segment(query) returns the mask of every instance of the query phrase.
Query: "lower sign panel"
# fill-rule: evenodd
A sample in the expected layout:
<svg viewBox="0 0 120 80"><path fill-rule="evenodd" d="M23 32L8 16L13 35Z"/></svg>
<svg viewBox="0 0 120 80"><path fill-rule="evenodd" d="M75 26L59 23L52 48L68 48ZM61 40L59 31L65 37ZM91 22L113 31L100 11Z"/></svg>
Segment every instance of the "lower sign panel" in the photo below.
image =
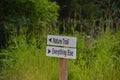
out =
<svg viewBox="0 0 120 80"><path fill-rule="evenodd" d="M61 58L75 59L76 59L76 49L70 48L57 47L47 46L46 51L46 56L56 57Z"/></svg>

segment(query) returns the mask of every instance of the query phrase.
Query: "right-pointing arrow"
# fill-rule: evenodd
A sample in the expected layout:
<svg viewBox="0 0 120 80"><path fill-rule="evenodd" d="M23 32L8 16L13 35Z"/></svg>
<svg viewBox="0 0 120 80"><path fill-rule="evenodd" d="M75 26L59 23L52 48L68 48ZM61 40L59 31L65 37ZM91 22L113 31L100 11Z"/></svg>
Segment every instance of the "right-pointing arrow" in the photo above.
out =
<svg viewBox="0 0 120 80"><path fill-rule="evenodd" d="M48 54L51 52L48 48Z"/></svg>
<svg viewBox="0 0 120 80"><path fill-rule="evenodd" d="M52 42L52 38L50 38L49 41Z"/></svg>

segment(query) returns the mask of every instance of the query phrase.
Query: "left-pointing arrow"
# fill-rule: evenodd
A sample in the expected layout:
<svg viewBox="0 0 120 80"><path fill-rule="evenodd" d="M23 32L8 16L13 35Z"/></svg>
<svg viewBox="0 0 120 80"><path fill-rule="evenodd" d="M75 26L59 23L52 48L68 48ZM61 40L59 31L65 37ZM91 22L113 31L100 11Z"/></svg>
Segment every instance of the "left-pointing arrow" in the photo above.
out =
<svg viewBox="0 0 120 80"><path fill-rule="evenodd" d="M48 48L48 54L51 52Z"/></svg>
<svg viewBox="0 0 120 80"><path fill-rule="evenodd" d="M50 38L49 41L52 42L52 38Z"/></svg>

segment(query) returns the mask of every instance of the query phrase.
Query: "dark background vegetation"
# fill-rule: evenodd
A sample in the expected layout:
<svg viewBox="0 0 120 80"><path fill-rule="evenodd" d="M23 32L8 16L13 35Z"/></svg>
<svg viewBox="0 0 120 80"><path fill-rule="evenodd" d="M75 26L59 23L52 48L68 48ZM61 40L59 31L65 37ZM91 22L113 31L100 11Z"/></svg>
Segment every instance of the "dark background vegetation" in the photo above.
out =
<svg viewBox="0 0 120 80"><path fill-rule="evenodd" d="M24 26L28 26L32 29L37 27L39 28L43 28L47 27L47 28L51 27L46 25L54 25L52 24L55 20L57 23L57 19L58 17L58 21L62 24L60 24L59 32L62 33L66 32L71 33L71 30L64 31L64 27L63 25L68 22L69 24L73 24L76 19L76 26L73 27L76 28L76 31L81 32L80 27L81 29L81 25L86 28L81 31L86 32L90 28L83 23L84 20L89 20L86 22L90 23L91 22L95 23L96 26L99 26L100 21L98 20L103 19L105 23L104 28L107 22L107 19L112 20L113 20L113 24L111 21L111 24L115 25L116 28L116 22L117 24L119 17L120 19L120 1L118 0L103 0L99 1L93 0L90 1L86 0L53 0L49 1L47 0L43 1L41 0L37 1L31 0L1 0L0 3L0 42L0 48L5 47L6 44L8 39L9 39L10 32L11 31L7 29L16 29L18 30L21 25ZM65 24L65 27L71 28L69 27ZM14 27L10 27L11 25L13 26L14 24ZM6 28L6 25L9 25L9 27L7 26ZM52 3L53 2L55 3Z"/></svg>

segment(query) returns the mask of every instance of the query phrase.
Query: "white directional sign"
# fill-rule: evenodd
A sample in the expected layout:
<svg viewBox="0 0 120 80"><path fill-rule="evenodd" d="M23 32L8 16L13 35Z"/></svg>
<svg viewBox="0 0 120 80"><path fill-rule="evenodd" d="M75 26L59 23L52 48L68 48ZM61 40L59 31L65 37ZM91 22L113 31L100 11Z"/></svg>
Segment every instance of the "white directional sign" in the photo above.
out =
<svg viewBox="0 0 120 80"><path fill-rule="evenodd" d="M60 36L48 35L47 40L47 44L50 45L63 46L72 47L76 47L76 38L74 37L72 37Z"/></svg>
<svg viewBox="0 0 120 80"><path fill-rule="evenodd" d="M65 58L76 59L76 49L72 48L68 48L56 47L47 46L46 51L46 56L57 57L61 58Z"/></svg>

